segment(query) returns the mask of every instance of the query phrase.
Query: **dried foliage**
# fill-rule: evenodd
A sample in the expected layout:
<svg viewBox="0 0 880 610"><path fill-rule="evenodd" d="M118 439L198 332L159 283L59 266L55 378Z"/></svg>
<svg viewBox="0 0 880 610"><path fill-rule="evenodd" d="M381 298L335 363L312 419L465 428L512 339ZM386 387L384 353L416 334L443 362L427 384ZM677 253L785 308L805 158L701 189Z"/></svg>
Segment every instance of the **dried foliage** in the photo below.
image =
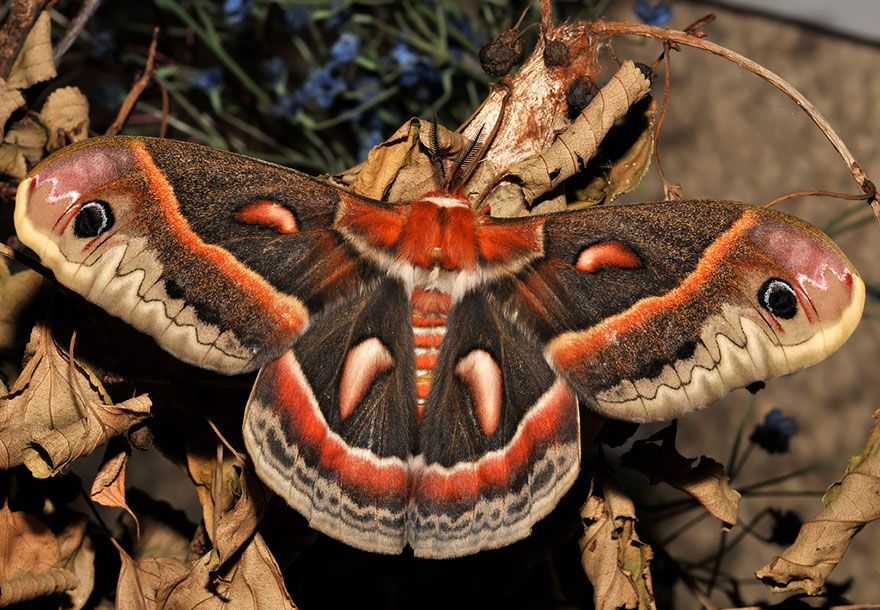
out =
<svg viewBox="0 0 880 610"><path fill-rule="evenodd" d="M310 580L335 579L375 580L376 565L388 571L378 577L390 600L403 605L446 579L471 584L466 593L483 605L521 604L518 575L558 557L577 565L577 538L582 572L576 571L573 599L605 609L656 608L651 571L655 551L637 534L637 507L605 460L601 445L620 446L635 429L619 430L585 413L581 419L585 474L558 510L564 525L545 520L531 540L447 567L405 558L373 558L317 537L285 507L274 506L241 452L234 392L218 400L228 382L205 376L216 391L203 393L181 364L183 382L170 384L110 370L121 359L77 358L72 328L86 327L103 340L101 325L83 323L93 312L70 319L35 271L12 272L0 263L0 459L5 503L0 513L0 606L55 595L65 609L114 603L118 608L294 608L298 593L309 602ZM541 3L540 33L519 69L493 85L481 106L456 131L440 126L437 135L442 154L454 157L480 132L480 161L465 188L474 203L499 216L517 216L608 203L639 186L655 150L658 105L651 95L651 70L628 60L615 65L603 53L614 34L636 33L700 47L703 33L606 22L573 21L554 26L548 0ZM8 78L0 81L0 172L17 179L49 152L88 137L94 109L79 88L68 86L48 92L39 113L20 110L38 98L31 87L55 77L49 13L29 16L16 1L12 15L31 31L19 40ZM863 453L851 461L844 477L827 492L824 511L803 526L795 543L756 574L776 590L819 591L857 531L880 516L880 423L876 424ZM633 442L619 464L676 489L728 528L737 526L740 497L723 465L710 457L686 458L675 449L675 423L651 436ZM366 161L327 180L373 198L399 201L436 187L429 121L412 117L383 142L372 142ZM126 486L126 472L136 448L152 437L163 454L191 479L202 513L198 528ZM284 84L277 84L274 100L225 51L201 1L190 11L172 0L157 0L154 5L196 34L263 110L289 113L309 101L284 99ZM40 492L38 478L64 484L72 462L107 445L90 485L89 501L126 512L115 528L95 533L86 517L63 507L71 498ZM142 76L118 114L120 127L152 78L185 109L188 102L175 87L185 77L153 40ZM506 74L517 61L523 33L514 28L503 32L503 56L491 57L493 74ZM99 542L112 550L115 593L92 594L102 577L95 547ZM173 117L181 133L217 145L220 132L201 113L194 128ZM336 46L336 64L327 63L322 93L330 97L333 70L353 69ZM192 87L207 90L219 115L220 88L207 81ZM133 364L152 374L154 364L131 347ZM343 109L342 114L372 111L381 100ZM158 388L156 404L139 389L146 385ZM320 152L326 147L312 131L307 140ZM294 113L309 129L320 121ZM208 70L188 75L208 80ZM243 120L234 125L253 135ZM324 107L317 92L310 103ZM126 437L136 427L137 440Z"/></svg>

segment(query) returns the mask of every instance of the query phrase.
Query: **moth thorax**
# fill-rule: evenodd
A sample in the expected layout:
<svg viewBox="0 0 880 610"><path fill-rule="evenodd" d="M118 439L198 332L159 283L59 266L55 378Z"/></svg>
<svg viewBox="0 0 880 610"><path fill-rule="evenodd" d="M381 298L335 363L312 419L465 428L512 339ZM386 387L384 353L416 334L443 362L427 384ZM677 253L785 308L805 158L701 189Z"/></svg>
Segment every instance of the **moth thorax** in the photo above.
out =
<svg viewBox="0 0 880 610"><path fill-rule="evenodd" d="M437 290L429 290L417 288L413 290L412 301L412 322L415 344L417 401L420 414L430 388L434 368L441 343L446 332L446 322L449 309L451 305L451 296L447 293Z"/></svg>

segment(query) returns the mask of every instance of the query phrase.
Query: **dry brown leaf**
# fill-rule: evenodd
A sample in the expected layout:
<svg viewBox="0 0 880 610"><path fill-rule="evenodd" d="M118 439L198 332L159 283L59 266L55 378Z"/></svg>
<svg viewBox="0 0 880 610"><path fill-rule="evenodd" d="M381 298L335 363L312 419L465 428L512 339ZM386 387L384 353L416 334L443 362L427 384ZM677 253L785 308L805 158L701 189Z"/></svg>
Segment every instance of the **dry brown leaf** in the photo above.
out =
<svg viewBox="0 0 880 610"><path fill-rule="evenodd" d="M0 78L0 137L2 137L5 127L7 121L14 111L26 104L24 98L20 91L8 84L4 79Z"/></svg>
<svg viewBox="0 0 880 610"><path fill-rule="evenodd" d="M608 476L601 483L602 497L592 493L580 511L585 533L580 540L582 566L594 588L594 605L597 610L637 609L642 610L655 608L649 564L653 556L650 546L640 541L635 530L636 519L634 505L617 483Z"/></svg>
<svg viewBox="0 0 880 610"><path fill-rule="evenodd" d="M852 539L868 522L880 519L880 414L879 410L874 413L875 424L862 453L850 459L846 472L840 481L831 486L823 499L825 509L803 525L794 543L779 556L774 557L769 563L756 572L756 576L776 592L802 589L811 595L819 593L829 575L843 557Z"/></svg>
<svg viewBox="0 0 880 610"><path fill-rule="evenodd" d="M25 512L12 512L5 502L0 512L0 608L19 602L74 589L78 584L76 576L68 570L60 567L61 561L58 542L55 536L48 527L39 517Z"/></svg>
<svg viewBox="0 0 880 610"><path fill-rule="evenodd" d="M180 561L169 559L147 559L135 562L119 548L124 563L117 589L117 602L121 607L138 609L185 608L214 608L228 610L250 610L262 608L296 608L285 588L280 570L262 538L255 530L262 507L263 495L259 484L243 473L241 480L241 495L233 508L221 518L216 536L218 547L203 555L189 569Z"/></svg>
<svg viewBox="0 0 880 610"><path fill-rule="evenodd" d="M629 147L624 150L615 150L612 157L601 148L592 163L603 169L602 174L598 175L584 188L575 191L575 202L568 207L575 208L610 203L617 197L638 187L649 168L654 148L653 127L658 108L655 100L648 99L643 111L634 116L630 112L608 132L606 140L617 141L637 128L641 131ZM643 104L638 104L633 110L641 109ZM611 170L604 170L607 166Z"/></svg>
<svg viewBox="0 0 880 610"><path fill-rule="evenodd" d="M118 436L108 442L103 461L93 482L90 493L90 499L104 506L122 508L131 515L135 524L137 537L140 538L140 524L138 518L128 505L126 501L125 486L125 469L132 452L131 447L124 437Z"/></svg>
<svg viewBox="0 0 880 610"><path fill-rule="evenodd" d="M94 587L95 567L95 551L91 537L87 535L88 519L85 515L78 515L57 537L61 566L75 576L78 583L77 587L65 593L69 600L64 605L65 610L78 610L84 607Z"/></svg>
<svg viewBox="0 0 880 610"><path fill-rule="evenodd" d="M724 527L729 528L736 524L739 506L740 494L729 486L730 477L724 472L723 465L703 455L696 466L691 466L696 458L685 458L675 449L676 421L647 439L636 441L630 451L623 455L620 462L622 466L639 471L647 476L652 484L664 482L692 496L711 514L722 522Z"/></svg>
<svg viewBox="0 0 880 610"><path fill-rule="evenodd" d="M213 524L215 520L215 501L216 453L207 441L212 437L189 435L187 453L187 471L194 484L203 512L203 519L213 540ZM220 515L232 509L237 499L235 491L230 483L236 475L233 470L241 466L229 451L224 451L223 462L221 470Z"/></svg>
<svg viewBox="0 0 880 610"><path fill-rule="evenodd" d="M104 404L101 394L89 381L88 375L56 344L49 331L37 326L28 347L33 354L7 396L0 398L0 468L8 469L23 462L35 477L44 478L56 473L65 465L83 455L87 455L109 439L123 432L131 426L149 417L151 402L145 394L115 405Z"/></svg>
<svg viewBox="0 0 880 610"><path fill-rule="evenodd" d="M121 564L116 593L116 607L134 610L157 610L165 605L159 598L159 589L183 581L191 569L177 559L165 558L153 558L135 561L129 556L115 540L111 538L112 542L120 554Z"/></svg>
<svg viewBox="0 0 880 610"><path fill-rule="evenodd" d="M51 23L48 11L43 11L37 19L22 46L13 64L8 80L9 85L18 89L25 89L37 83L54 78L57 74L52 53L51 32Z"/></svg>
<svg viewBox="0 0 880 610"><path fill-rule="evenodd" d="M89 104L85 95L75 85L54 90L48 97L40 113L40 119L45 126L48 133L47 151L51 153L69 144L81 141L88 137L89 119Z"/></svg>
<svg viewBox="0 0 880 610"><path fill-rule="evenodd" d="M23 333L20 322L28 313L36 296L43 284L43 278L37 273L29 269L11 275L5 262L0 258L0 351L13 349L19 346L27 337Z"/></svg>
<svg viewBox="0 0 880 610"><path fill-rule="evenodd" d="M352 191L361 195L379 200L383 199L403 167L407 164L413 155L418 153L418 125L417 120L411 120L402 126L390 137L386 141L370 150L367 161L361 165L357 174L350 186Z"/></svg>
<svg viewBox="0 0 880 610"><path fill-rule="evenodd" d="M644 97L650 89L650 82L636 65L627 60L570 126L559 134L553 143L543 148L535 155L520 161L507 168L503 176L487 198L486 203L491 207L493 215L523 215L534 201L583 169L587 163L596 153L602 141L615 122L626 115L632 105Z"/></svg>
<svg viewBox="0 0 880 610"><path fill-rule="evenodd" d="M210 553L203 556L195 565L186 579L177 583L169 583L159 592L164 602L163 608L198 608L224 610L258 610L265 608L292 610L296 608L285 587L283 577L277 564L260 535L255 533L238 557L237 561L228 566L224 566L215 574L211 568L213 560Z"/></svg>
<svg viewBox="0 0 880 610"><path fill-rule="evenodd" d="M22 179L27 172L28 166L36 163L43 158L43 151L46 141L46 130L30 116L26 116L12 125L6 132L3 142L0 146L0 172Z"/></svg>

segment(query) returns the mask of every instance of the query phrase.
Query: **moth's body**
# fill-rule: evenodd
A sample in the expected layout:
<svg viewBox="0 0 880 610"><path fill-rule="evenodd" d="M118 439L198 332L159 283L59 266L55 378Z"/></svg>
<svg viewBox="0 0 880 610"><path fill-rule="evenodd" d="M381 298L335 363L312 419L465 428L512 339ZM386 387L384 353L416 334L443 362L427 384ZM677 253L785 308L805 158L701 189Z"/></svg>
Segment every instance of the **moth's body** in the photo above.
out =
<svg viewBox="0 0 880 610"><path fill-rule="evenodd" d="M816 363L841 345L859 322L865 285L840 250L818 230L786 215L727 202L690 201L614 206L512 220L473 214L466 199L446 193L414 194L412 202L397 204L368 200L278 166L183 143L139 138L104 138L69 147L40 164L20 185L16 207L17 232L64 284L152 336L167 350L187 362L229 374L260 369L245 415L244 438L260 477L321 531L362 549L395 554L409 543L420 556L451 557L505 545L527 535L532 525L550 511L577 475L580 459L578 405L605 416L634 421L667 419L709 404L730 390Z"/></svg>

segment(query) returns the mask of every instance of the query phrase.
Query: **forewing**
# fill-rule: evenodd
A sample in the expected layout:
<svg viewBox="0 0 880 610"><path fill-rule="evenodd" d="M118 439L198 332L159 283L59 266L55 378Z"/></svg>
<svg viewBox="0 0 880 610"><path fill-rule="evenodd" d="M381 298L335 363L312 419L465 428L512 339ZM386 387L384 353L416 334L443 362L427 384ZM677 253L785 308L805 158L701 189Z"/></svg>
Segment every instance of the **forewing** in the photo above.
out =
<svg viewBox="0 0 880 610"><path fill-rule="evenodd" d="M15 220L19 239L34 250L62 283L156 339L159 344L182 360L225 373L252 371L285 351L313 316L327 304L352 297L360 278L358 262L331 228L342 198L360 199L303 174L251 158L181 142L145 138L117 137L91 139L57 153L36 167L20 185L17 196Z"/></svg>
<svg viewBox="0 0 880 610"><path fill-rule="evenodd" d="M574 388L585 405L609 417L637 421L667 419L709 404L731 390L814 364L838 348L853 331L862 313L865 286L849 261L830 239L812 226L782 213L727 202L681 201L597 208L543 217L543 255L497 290L509 316L530 330L545 347L546 358Z"/></svg>

